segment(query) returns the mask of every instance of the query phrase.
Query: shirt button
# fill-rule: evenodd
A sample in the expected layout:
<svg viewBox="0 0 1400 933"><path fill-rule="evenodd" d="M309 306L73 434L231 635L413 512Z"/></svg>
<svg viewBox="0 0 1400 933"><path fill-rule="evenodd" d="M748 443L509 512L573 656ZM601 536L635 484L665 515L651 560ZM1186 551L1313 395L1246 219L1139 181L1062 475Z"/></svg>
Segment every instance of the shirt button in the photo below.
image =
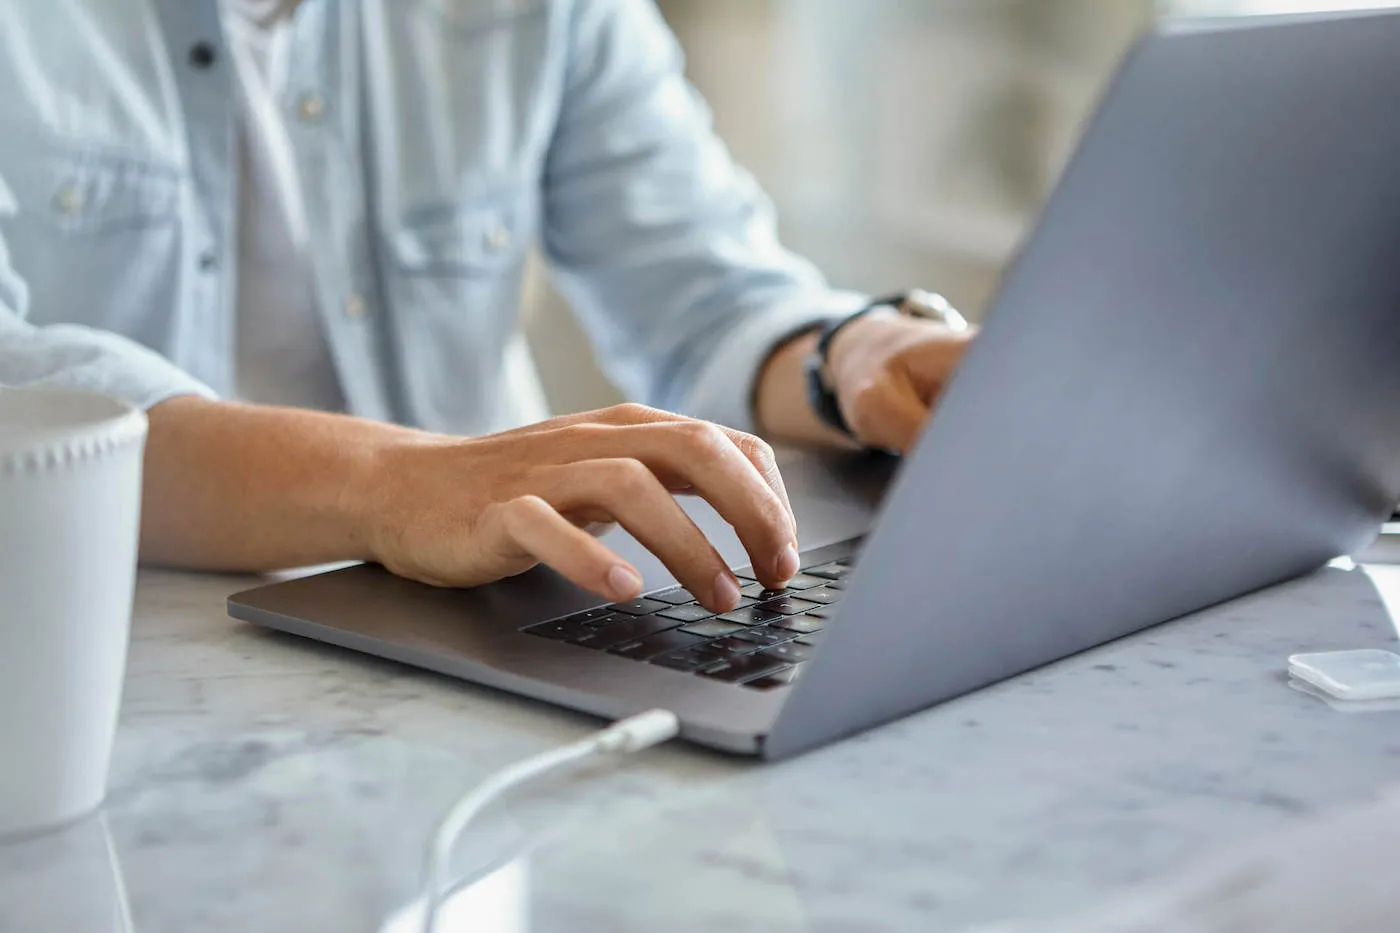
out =
<svg viewBox="0 0 1400 933"><path fill-rule="evenodd" d="M306 93L300 99L297 106L298 116L305 122L317 122L324 116L325 108L325 101L321 96L315 93Z"/></svg>
<svg viewBox="0 0 1400 933"><path fill-rule="evenodd" d="M359 320L365 317L367 313L367 307L365 302L361 296L357 295L351 295L345 300L343 309L346 317L352 320Z"/></svg>
<svg viewBox="0 0 1400 933"><path fill-rule="evenodd" d="M201 41L192 46L189 52L189 60L192 67L202 70L212 67L217 59L217 53L215 48L211 43Z"/></svg>
<svg viewBox="0 0 1400 933"><path fill-rule="evenodd" d="M510 246L512 239L510 231L501 223L497 222L490 227L484 237L484 243L487 250L494 253L502 251Z"/></svg>
<svg viewBox="0 0 1400 933"><path fill-rule="evenodd" d="M62 214L71 216L80 214L85 206L85 198L83 192L76 187L68 186L59 189L54 196L53 205L55 210Z"/></svg>

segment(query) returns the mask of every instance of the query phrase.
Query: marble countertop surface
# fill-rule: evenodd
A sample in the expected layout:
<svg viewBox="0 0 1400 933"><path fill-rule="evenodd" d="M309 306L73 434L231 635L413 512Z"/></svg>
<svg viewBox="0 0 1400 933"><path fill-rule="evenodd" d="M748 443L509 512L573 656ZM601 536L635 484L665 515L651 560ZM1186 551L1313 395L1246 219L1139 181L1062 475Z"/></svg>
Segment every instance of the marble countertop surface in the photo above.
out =
<svg viewBox="0 0 1400 933"><path fill-rule="evenodd" d="M466 929L504 931L947 931L1071 910L1236 842L1293 825L1310 814L1366 799L1400 778L1400 711L1345 712L1290 688L1282 671L1291 652L1394 645L1400 600L1400 565L1330 570L1094 650L795 760L765 766L676 745L524 791L496 810L465 847L460 872L488 871L496 883ZM117 931L123 913L144 933L251 931L372 931L415 891L422 847L437 818L458 794L499 766L593 730L595 721L547 706L235 622L225 615L224 598L249 584L248 578L142 571L123 710L105 814L48 837L0 847L0 932Z"/></svg>

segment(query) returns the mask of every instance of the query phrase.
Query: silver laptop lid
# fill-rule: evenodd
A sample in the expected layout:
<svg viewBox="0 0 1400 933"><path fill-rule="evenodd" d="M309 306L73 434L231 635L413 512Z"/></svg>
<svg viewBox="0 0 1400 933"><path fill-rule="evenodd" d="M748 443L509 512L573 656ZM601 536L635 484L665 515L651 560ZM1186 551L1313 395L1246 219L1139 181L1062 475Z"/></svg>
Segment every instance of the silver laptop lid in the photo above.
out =
<svg viewBox="0 0 1400 933"><path fill-rule="evenodd" d="M913 711L1120 636L1306 571L1369 540L1400 494L1400 91L1400 15L1381 15L1151 35L1128 57L1035 233L1004 283L993 314L888 499L827 642L790 695L767 742L766 755L786 755Z"/></svg>

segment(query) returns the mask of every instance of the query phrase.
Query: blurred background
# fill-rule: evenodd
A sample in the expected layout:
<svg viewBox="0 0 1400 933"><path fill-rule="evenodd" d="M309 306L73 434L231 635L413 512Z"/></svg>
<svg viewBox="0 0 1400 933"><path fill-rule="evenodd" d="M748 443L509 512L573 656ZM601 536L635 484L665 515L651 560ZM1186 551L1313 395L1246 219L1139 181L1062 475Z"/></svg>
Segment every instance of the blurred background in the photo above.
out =
<svg viewBox="0 0 1400 933"><path fill-rule="evenodd" d="M687 53L689 76L713 109L717 128L738 161L755 174L776 203L785 244L817 263L835 285L881 293L917 286L942 291L972 319L982 316L1002 268L1037 215L1114 67L1135 37L1160 17L1231 16L1393 6L1400 1L1290 0L656 0ZM579 348L586 345L566 306L553 293L538 261L530 274L525 313L527 332L554 413L603 407L620 396Z"/></svg>

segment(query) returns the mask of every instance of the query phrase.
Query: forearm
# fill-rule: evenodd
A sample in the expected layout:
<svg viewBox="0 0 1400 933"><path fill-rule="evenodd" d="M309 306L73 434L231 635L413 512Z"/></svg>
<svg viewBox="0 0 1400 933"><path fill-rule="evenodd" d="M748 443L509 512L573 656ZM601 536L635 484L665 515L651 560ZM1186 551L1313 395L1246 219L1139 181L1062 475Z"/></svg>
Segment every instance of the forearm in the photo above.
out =
<svg viewBox="0 0 1400 933"><path fill-rule="evenodd" d="M370 504L376 455L391 444L411 443L418 434L403 428L344 416L289 409L216 402L189 396L172 399L152 408L146 449L140 555L145 562L208 570L261 571L339 560L371 559Z"/></svg>
<svg viewBox="0 0 1400 933"><path fill-rule="evenodd" d="M350 559L374 560L401 576L440 586L476 586L547 563L570 580L610 600L634 599L642 588L642 575L582 526L617 521L660 557L670 571L714 612L730 611L740 600L740 583L673 497L675 489L700 494L735 528L763 585L776 589L798 570L795 523L770 449L753 436L639 406L626 406L551 420L514 431L469 438L426 433L342 416L178 397L150 409L142 529L142 559L191 568L256 571Z"/></svg>

